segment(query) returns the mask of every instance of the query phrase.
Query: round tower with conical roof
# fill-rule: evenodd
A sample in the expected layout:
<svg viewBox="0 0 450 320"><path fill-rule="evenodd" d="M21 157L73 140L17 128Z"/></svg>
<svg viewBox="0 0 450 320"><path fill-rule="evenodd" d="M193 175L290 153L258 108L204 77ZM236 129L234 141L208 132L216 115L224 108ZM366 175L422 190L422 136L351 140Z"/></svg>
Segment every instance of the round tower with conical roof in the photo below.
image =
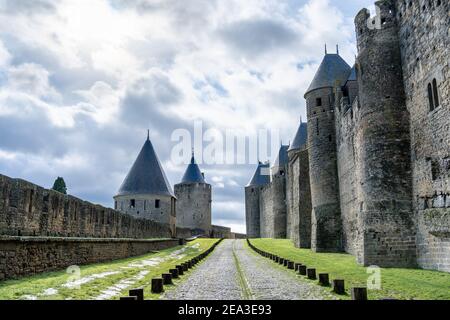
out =
<svg viewBox="0 0 450 320"><path fill-rule="evenodd" d="M270 166L268 162L265 163L259 162L256 170L252 178L245 188L245 202L247 238L261 238L260 227L260 192L262 187L270 182Z"/></svg>
<svg viewBox="0 0 450 320"><path fill-rule="evenodd" d="M173 236L175 236L176 211L175 202L175 196L148 135L148 137L131 169L122 184L116 196L114 196L115 204L115 209L124 213L129 214L137 218L142 218L169 225Z"/></svg>
<svg viewBox="0 0 450 320"><path fill-rule="evenodd" d="M314 251L321 252L332 252L342 250L342 225L340 217L339 185L338 180L334 107L334 87L343 85L351 73L351 67L337 54L326 54L312 82L305 95L308 119L308 134L310 178L312 201L312 217L311 246Z"/></svg>
<svg viewBox="0 0 450 320"><path fill-rule="evenodd" d="M212 191L211 185L206 182L204 176L195 160L194 153L192 155L191 161L186 170L182 179L181 183L175 185L175 194L177 198L177 202L176 206L177 210L177 227L184 228L188 228L192 230L193 234L198 235L209 235L211 228L211 213Z"/></svg>

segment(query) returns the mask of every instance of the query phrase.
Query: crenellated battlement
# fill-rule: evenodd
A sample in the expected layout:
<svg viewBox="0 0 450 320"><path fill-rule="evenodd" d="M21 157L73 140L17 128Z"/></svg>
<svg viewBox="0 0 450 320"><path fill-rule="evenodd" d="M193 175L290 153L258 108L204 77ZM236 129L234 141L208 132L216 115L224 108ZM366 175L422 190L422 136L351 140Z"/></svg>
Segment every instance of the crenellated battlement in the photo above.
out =
<svg viewBox="0 0 450 320"><path fill-rule="evenodd" d="M449 1L408 0L404 1L385 0L376 2L376 14L372 17L368 9L362 9L355 18L355 24L358 52L353 70L336 54L326 54L305 95L308 120L308 158L311 207L294 200L302 187L301 172L296 153L289 162L286 189L288 204L288 234L297 246L306 247L299 238L310 239L312 250L337 252L342 249L354 255L360 264L390 267L414 267L418 265L423 268L450 271L450 79L448 35L448 23ZM281 194L270 184L261 188L265 199L273 199ZM301 221L294 216L303 210L311 211L311 216L303 215L311 228L299 228ZM267 201L267 209L273 211L273 201ZM300 230L300 235L295 234L295 230ZM266 222L261 221L262 229Z"/></svg>

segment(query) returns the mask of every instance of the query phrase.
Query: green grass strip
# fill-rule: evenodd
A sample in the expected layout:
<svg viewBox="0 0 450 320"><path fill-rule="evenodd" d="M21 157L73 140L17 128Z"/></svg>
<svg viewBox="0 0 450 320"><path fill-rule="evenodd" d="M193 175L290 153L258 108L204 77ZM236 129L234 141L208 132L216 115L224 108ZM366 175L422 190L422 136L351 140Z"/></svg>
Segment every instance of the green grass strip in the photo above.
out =
<svg viewBox="0 0 450 320"><path fill-rule="evenodd" d="M367 282L371 274L367 273L368 269L356 263L355 257L349 254L341 253L316 253L308 249L300 249L295 247L289 239L251 239L251 243L255 246L260 249L294 261L302 263L312 268L317 268L317 273L329 273L330 279L344 279L347 293L352 286L367 286ZM380 268L381 282L381 288L378 290L368 290L368 299L392 298L399 299L413 299L426 300L430 299L441 300L450 300L450 273L430 270L399 268Z"/></svg>

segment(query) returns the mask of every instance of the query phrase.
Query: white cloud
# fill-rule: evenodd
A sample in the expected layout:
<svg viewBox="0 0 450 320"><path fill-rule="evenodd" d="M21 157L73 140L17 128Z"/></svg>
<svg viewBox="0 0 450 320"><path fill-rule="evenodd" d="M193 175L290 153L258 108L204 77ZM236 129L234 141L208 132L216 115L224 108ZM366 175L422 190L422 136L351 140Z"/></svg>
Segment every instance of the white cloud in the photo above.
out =
<svg viewBox="0 0 450 320"><path fill-rule="evenodd" d="M2 41L0 39L0 68L2 68L8 65L10 61L11 57L11 55L5 47Z"/></svg>
<svg viewBox="0 0 450 320"><path fill-rule="evenodd" d="M0 140L0 172L22 177L48 186L55 175L66 175L72 191L85 198L108 205L145 138L146 129L150 128L154 144L171 182L178 182L185 168L175 167L170 161L170 133L177 128L191 129L194 120L202 119L205 128L234 129L240 132L254 132L260 128L279 129L285 143L294 136L301 115L306 118L303 94L310 82L323 55L324 42L333 52L335 43L340 43L342 55L351 63L355 50L352 20L354 13L327 0L311 0L307 2L282 2L273 0L223 1L211 0L179 1L132 0L128 1L108 0L15 1L3 0L0 4L0 104L0 131L9 141ZM253 167L213 166L202 167L216 189L215 194L214 213L222 223L235 226L243 225L243 186L250 178ZM353 10L369 0L352 0L338 5L350 5Z"/></svg>

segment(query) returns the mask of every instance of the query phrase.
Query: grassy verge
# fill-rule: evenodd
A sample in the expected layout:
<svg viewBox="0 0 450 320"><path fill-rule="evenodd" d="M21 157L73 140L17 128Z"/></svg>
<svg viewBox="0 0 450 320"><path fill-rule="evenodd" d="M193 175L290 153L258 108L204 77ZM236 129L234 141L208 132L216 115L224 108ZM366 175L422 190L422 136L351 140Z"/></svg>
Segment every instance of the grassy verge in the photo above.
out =
<svg viewBox="0 0 450 320"><path fill-rule="evenodd" d="M0 300L32 299L49 300L62 300L66 299L81 300L95 299L101 296L105 299L117 299L121 296L128 295L128 290L132 288L144 287L145 299L158 299L160 295L151 294L150 289L152 277L160 277L162 273L166 273L176 265L186 261L203 252L215 243L218 239L198 239L183 246L179 246L158 252L145 255L111 262L80 266L80 276L77 283L79 286L68 286L72 276L65 270L41 274L34 276L0 282ZM175 284L182 280L175 279Z"/></svg>
<svg viewBox="0 0 450 320"><path fill-rule="evenodd" d="M355 261L355 257L349 254L333 253L315 253L307 249L299 249L294 247L290 240L268 239L251 239L253 245L260 249L294 261L302 263L312 268L316 268L318 273L329 273L330 280L339 278L345 280L345 284L347 289L354 286L367 286L367 281L370 276L367 272L367 268L359 265ZM437 299L450 300L450 273L429 270L396 268L381 268L381 289L377 290L368 290L369 299L391 298L400 299Z"/></svg>

